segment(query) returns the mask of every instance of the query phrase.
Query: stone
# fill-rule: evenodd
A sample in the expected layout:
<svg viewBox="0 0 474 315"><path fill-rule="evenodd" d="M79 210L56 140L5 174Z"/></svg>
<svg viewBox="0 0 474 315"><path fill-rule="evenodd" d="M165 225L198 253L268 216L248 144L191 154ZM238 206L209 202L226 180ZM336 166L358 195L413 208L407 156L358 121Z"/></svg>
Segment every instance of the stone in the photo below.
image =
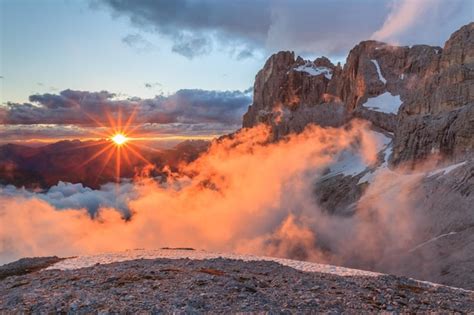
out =
<svg viewBox="0 0 474 315"><path fill-rule="evenodd" d="M474 101L474 23L470 23L452 34L443 48L429 45L395 46L372 40L361 42L350 51L344 67L336 66L326 57L320 57L312 62L295 56L293 52L285 51L272 55L258 73L255 80L253 103L243 117L243 127L248 128L263 123L271 126L275 141L293 132L299 133L309 124L316 124L325 127L339 127L355 117L370 121L374 126L394 134L394 149L390 162L394 166L402 164L412 167L427 158L430 154L439 152L441 160L462 156L474 150L474 115L473 111ZM363 107L368 99L379 96L385 93L399 97L401 104L394 113ZM326 76L313 71L319 67L330 69L331 76ZM305 72L300 69L311 69Z"/></svg>

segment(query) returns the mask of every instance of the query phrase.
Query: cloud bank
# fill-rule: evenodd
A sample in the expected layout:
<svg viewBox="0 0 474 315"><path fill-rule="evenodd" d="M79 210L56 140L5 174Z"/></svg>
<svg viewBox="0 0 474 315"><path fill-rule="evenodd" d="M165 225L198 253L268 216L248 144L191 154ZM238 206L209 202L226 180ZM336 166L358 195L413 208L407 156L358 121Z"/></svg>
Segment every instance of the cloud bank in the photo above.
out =
<svg viewBox="0 0 474 315"><path fill-rule="evenodd" d="M0 122L3 139L21 135L25 137L37 135L78 136L87 135L86 131L79 129L85 127L97 127L101 124L110 127L110 117L116 122L120 113L124 121L133 115L133 123L143 125L141 129L146 129L151 132L190 135L202 132L213 134L220 134L233 131L240 126L242 116L252 101L250 90L244 91L214 91L191 89L184 89L168 96L160 95L150 99L132 97L125 99L119 99L117 95L108 91L93 92L72 90L68 89L56 94L41 94L31 95L28 103L8 103L0 109ZM28 127L41 124L41 128ZM51 125L47 129L45 125Z"/></svg>
<svg viewBox="0 0 474 315"><path fill-rule="evenodd" d="M65 209L75 209L80 210L85 209L91 217L95 217L99 209L104 208L114 208L120 212L124 217L128 217L130 213L128 206L128 202L136 197L135 188L132 183L124 183L117 185L111 183L103 185L100 190L94 190L84 186L80 183L73 184L69 183L60 182L56 185L52 186L44 193L34 193L23 188L19 189L11 185L0 187L0 195L7 197L16 197L20 196L25 199L37 199L45 201L56 209L60 210Z"/></svg>
<svg viewBox="0 0 474 315"><path fill-rule="evenodd" d="M124 117L129 117L136 110L135 122L146 123L210 123L214 122L225 123L239 123L243 113L251 102L251 97L248 91L212 91L187 89L178 91L170 96L157 96L152 99L143 99L134 97L123 100L116 99L116 94L105 91L97 92L79 91L67 89L57 94L36 94L29 97L30 103L8 103L3 110L1 123L6 124L64 124L87 125L94 124L94 119L107 124L107 113L116 116L119 110Z"/></svg>
<svg viewBox="0 0 474 315"><path fill-rule="evenodd" d="M291 136L277 143L269 141L270 130L263 126L245 130L214 142L208 152L192 163L184 166L179 173L170 173L165 184L149 179L138 180L133 188L122 192L129 197L133 191L133 198L125 199L131 215L129 220L123 220L123 212L114 210L110 203L104 202L93 218L87 210L76 210L78 203L58 202L71 196L95 200L96 197L83 195L83 187L64 185L40 197L21 193L0 194L0 261L5 262L24 256L43 255L73 255L134 248L191 247L210 250L272 255L324 262L354 264L380 261L391 254L390 249L404 248L408 239L415 237L412 228L414 217L404 192L397 187L412 187L406 183L383 188L383 192L390 192L391 203L387 204L387 197L377 191L375 197L368 195L369 204L362 203L355 217L337 217L324 212L318 207L313 194L314 183L328 164L336 158L339 152L358 143L360 156L369 164L374 161L378 145L377 140L364 123L354 122L351 126L344 128L322 128L310 125L303 133ZM380 231L384 231L383 237L374 237ZM52 198L59 191L59 199ZM85 209L90 202L82 202ZM377 182L373 187L384 187Z"/></svg>
<svg viewBox="0 0 474 315"><path fill-rule="evenodd" d="M254 51L263 51L265 55L278 50L294 50L298 53L310 53L319 55L342 56L358 42L371 38L407 45L418 43L442 45L445 38L462 25L471 21L474 4L469 0L408 0L316 1L305 0L285 1L260 0L256 1L245 0L236 2L204 0L153 1L143 0L134 1L116 0L101 0L115 15L126 16L137 29L149 32L155 32L172 40L172 51L187 57L192 58L209 53L215 45L227 48L229 52L237 58L251 57Z"/></svg>
<svg viewBox="0 0 474 315"><path fill-rule="evenodd" d="M142 35L135 33L133 34L129 34L123 37L122 40L123 43L139 52L148 52L155 49L156 47L149 41L145 39Z"/></svg>

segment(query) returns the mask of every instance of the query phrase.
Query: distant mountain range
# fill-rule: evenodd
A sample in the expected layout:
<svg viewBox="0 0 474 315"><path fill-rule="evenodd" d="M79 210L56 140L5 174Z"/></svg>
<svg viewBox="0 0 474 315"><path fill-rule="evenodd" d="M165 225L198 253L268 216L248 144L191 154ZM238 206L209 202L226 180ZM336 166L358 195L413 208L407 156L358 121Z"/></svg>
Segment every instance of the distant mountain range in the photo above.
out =
<svg viewBox="0 0 474 315"><path fill-rule="evenodd" d="M62 141L40 147L32 147L14 144L8 144L0 146L0 184L7 185L24 186L28 188L46 188L56 184L60 181L75 183L79 183L92 188L97 188L101 185L116 180L116 155L112 152L108 160L109 150L95 158L91 158L111 143L107 140L82 142L78 140ZM187 140L170 149L159 150L150 148L138 148L144 159L138 157L131 153L128 154L128 159L122 156L120 177L131 178L150 161L153 166L152 175L158 175L164 165L175 168L182 162L189 162L197 158L201 153L207 149L209 142L202 140Z"/></svg>

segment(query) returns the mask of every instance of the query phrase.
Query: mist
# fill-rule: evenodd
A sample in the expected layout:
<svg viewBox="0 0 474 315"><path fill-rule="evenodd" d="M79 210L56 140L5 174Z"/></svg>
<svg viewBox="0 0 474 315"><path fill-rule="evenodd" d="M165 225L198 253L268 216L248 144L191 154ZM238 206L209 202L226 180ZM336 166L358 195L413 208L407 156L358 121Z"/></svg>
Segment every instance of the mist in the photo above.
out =
<svg viewBox="0 0 474 315"><path fill-rule="evenodd" d="M139 248L179 247L283 257L356 266L375 267L416 243L418 237L413 226L419 221L413 210L411 189L420 179L419 175L400 175L387 169L374 174L373 182L356 205L357 210L354 216L339 216L328 213L319 207L314 196L314 186L328 166L345 150L351 150L368 166L374 165L384 145L366 122L354 121L346 127L324 128L310 124L301 134L293 134L277 142L273 142L270 129L263 125L243 130L215 141L206 153L192 163L182 166L177 174L169 171L166 182L144 176L136 178L134 182L105 186L100 191L62 183L51 192L35 193L10 187L0 192L0 264L22 257L51 255L66 256ZM63 191L71 187L77 190L67 194Z"/></svg>

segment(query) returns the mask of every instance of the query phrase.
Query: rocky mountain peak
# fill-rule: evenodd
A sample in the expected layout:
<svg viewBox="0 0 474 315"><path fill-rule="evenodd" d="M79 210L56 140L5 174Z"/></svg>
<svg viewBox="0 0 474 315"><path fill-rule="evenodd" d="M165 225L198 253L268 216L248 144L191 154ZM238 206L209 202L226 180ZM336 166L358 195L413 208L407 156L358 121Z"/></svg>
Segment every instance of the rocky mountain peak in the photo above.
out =
<svg viewBox="0 0 474 315"><path fill-rule="evenodd" d="M325 67L329 68L333 70L336 68L334 64L326 57L322 56L324 57L319 57L314 60L314 62L313 62L316 67Z"/></svg>
<svg viewBox="0 0 474 315"><path fill-rule="evenodd" d="M441 68L446 69L453 65L460 64L474 64L474 22L469 24L462 27L457 31L452 34L449 39L445 44L442 58L441 59Z"/></svg>
<svg viewBox="0 0 474 315"><path fill-rule="evenodd" d="M263 123L271 125L277 138L303 130L306 125L312 123L324 126L340 126L355 116L370 121L373 125L386 131L394 133L392 164L415 163L433 152L440 152L442 156L450 158L473 150L474 118L474 22L454 32L443 48L429 45L395 46L372 40L362 41L350 51L343 67L335 66L327 57L320 57L311 62L288 51L276 53L267 60L264 67L256 76L253 102L243 120L243 127L250 127Z"/></svg>

